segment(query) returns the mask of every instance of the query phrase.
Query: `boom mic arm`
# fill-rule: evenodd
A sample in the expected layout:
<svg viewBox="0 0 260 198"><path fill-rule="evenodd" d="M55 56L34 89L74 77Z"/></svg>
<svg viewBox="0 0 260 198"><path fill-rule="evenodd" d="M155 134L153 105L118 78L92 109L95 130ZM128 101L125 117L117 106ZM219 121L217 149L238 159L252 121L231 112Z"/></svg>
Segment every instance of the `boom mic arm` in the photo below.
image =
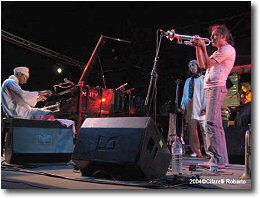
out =
<svg viewBox="0 0 260 198"><path fill-rule="evenodd" d="M121 87L116 88L116 90L121 89L128 85L128 83L126 83L120 86Z"/></svg>

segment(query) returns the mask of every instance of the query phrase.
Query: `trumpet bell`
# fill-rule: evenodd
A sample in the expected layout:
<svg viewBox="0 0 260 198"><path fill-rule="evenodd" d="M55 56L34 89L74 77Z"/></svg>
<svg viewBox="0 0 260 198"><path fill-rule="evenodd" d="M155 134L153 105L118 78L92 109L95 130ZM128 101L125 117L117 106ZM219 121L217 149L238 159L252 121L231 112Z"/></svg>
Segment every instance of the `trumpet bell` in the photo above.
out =
<svg viewBox="0 0 260 198"><path fill-rule="evenodd" d="M176 38L178 44L192 45L191 41L194 39L200 39L204 40L206 46L210 45L211 42L210 39L201 37L195 36L186 35L176 34L174 29L170 30L169 30L165 32L163 31L161 31L168 40L172 41Z"/></svg>

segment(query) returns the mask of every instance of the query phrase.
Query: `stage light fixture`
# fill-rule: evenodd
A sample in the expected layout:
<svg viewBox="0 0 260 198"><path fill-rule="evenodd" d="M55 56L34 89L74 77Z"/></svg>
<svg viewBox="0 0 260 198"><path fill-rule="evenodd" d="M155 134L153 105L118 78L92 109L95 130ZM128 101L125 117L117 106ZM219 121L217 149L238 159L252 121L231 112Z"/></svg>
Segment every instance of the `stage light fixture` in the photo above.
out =
<svg viewBox="0 0 260 198"><path fill-rule="evenodd" d="M57 68L57 73L60 74L63 72L62 68Z"/></svg>

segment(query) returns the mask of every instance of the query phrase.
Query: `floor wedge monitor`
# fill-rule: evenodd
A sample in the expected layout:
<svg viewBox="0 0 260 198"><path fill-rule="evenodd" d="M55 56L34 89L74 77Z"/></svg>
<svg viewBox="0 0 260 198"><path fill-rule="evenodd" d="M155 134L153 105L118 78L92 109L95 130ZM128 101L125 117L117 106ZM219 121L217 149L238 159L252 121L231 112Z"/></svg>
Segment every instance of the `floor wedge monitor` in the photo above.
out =
<svg viewBox="0 0 260 198"><path fill-rule="evenodd" d="M71 160L71 156L74 148L73 141L73 134L71 126L68 128L62 125L57 121L28 120L22 119L9 119L9 124L5 149L5 158L8 163L20 164L29 163L39 163L62 162L67 162Z"/></svg>
<svg viewBox="0 0 260 198"><path fill-rule="evenodd" d="M87 118L84 122L82 126L72 155L72 159L80 169L81 173L86 176L114 178L124 180L148 180L165 176L171 159L171 154L160 132L158 131L152 118L148 117L111 117L109 118Z"/></svg>

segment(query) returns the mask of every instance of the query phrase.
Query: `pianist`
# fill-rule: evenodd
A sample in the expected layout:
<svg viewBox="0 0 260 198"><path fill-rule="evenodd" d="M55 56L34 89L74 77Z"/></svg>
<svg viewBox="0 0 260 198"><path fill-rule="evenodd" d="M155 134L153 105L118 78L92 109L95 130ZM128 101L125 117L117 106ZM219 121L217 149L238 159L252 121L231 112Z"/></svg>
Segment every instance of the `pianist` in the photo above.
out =
<svg viewBox="0 0 260 198"><path fill-rule="evenodd" d="M31 92L22 90L19 84L25 84L29 77L29 69L26 67L15 67L14 70L14 74L4 81L2 85L1 96L1 102L3 111L8 117L26 119L43 120L54 120L54 116L52 115L51 111L43 110L38 108L34 108L38 101L46 101L46 95L51 94L51 90L39 91L35 91Z"/></svg>

